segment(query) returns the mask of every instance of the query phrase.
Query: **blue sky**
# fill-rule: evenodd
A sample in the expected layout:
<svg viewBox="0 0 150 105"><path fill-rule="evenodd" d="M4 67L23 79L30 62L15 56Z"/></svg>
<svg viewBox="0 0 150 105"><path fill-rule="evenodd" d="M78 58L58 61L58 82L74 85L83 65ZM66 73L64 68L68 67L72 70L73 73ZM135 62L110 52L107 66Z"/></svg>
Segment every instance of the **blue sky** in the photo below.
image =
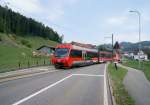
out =
<svg viewBox="0 0 150 105"><path fill-rule="evenodd" d="M142 41L149 40L150 40L150 28L149 30L150 24L150 9L149 4L150 6L150 1L148 0L1 0L1 4L4 5L8 3L6 2L9 2L8 7L12 8L15 11L19 12L28 17L31 17L51 27L61 35L63 34L64 36L64 41L68 42L75 41L84 43L99 44L106 43L110 43L112 39L103 38L106 37L110 36L113 32L115 36L115 40L120 41L118 42L124 41L137 42L138 40L138 16L134 13L129 13L129 10L137 10L141 12L142 30L141 37Z"/></svg>

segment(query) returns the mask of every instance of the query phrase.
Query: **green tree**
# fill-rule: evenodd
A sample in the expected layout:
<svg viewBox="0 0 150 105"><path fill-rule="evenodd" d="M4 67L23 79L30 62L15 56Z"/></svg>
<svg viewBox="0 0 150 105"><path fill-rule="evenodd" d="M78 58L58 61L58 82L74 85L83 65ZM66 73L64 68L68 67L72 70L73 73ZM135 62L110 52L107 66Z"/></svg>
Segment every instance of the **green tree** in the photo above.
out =
<svg viewBox="0 0 150 105"><path fill-rule="evenodd" d="M7 7L4 7L0 6L0 32L11 33L18 35L26 36L27 35L38 36L50 39L51 40L58 42L61 42L61 36L51 28L39 22L38 22L31 18L28 18L24 16L19 13L17 13L13 11Z"/></svg>

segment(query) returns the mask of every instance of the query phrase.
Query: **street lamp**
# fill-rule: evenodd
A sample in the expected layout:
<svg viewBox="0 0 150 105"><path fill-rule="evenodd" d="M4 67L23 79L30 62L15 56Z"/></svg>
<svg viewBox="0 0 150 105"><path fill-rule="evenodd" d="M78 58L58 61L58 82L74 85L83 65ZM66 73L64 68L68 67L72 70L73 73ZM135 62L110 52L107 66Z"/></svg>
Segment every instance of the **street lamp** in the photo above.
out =
<svg viewBox="0 0 150 105"><path fill-rule="evenodd" d="M128 12L136 13L138 15L139 27L139 69L141 67L140 58L141 46L140 41L141 43L141 13L138 11L136 10L132 11L132 10Z"/></svg>

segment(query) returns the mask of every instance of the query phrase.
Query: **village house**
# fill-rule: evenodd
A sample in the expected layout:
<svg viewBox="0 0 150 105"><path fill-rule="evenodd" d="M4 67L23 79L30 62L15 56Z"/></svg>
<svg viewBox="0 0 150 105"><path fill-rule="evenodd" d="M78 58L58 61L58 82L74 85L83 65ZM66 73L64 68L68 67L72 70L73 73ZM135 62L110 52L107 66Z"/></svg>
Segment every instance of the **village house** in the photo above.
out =
<svg viewBox="0 0 150 105"><path fill-rule="evenodd" d="M135 60L139 60L140 59L141 60L148 61L148 55L146 54L142 51L138 52L137 54L137 52L126 54L126 56L130 58Z"/></svg>
<svg viewBox="0 0 150 105"><path fill-rule="evenodd" d="M40 46L40 47L35 50L37 51L33 51L32 54L34 56L50 56L53 52L54 54L55 48L55 47L43 45L44 46Z"/></svg>

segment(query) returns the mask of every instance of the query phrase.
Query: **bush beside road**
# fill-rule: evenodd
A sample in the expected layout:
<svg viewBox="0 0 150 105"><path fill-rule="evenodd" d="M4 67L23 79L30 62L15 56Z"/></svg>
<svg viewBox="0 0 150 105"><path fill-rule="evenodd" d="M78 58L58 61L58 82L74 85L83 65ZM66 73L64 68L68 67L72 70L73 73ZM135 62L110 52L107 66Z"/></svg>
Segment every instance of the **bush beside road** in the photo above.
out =
<svg viewBox="0 0 150 105"><path fill-rule="evenodd" d="M125 63L124 61L123 64L124 65L132 68L136 68L135 69L143 71L148 80L150 81L150 71L149 66L150 68L150 62L148 61L142 61L141 63L141 67L139 68L138 64L139 66L139 62L135 60L126 59Z"/></svg>
<svg viewBox="0 0 150 105"><path fill-rule="evenodd" d="M120 67L118 67L118 70L116 70L114 64L110 63L108 66L108 72L111 80L111 84L113 89L113 95L115 99L117 105L135 105L135 103L131 97L125 89L124 84L123 86L123 81L126 74L127 74L127 70Z"/></svg>

